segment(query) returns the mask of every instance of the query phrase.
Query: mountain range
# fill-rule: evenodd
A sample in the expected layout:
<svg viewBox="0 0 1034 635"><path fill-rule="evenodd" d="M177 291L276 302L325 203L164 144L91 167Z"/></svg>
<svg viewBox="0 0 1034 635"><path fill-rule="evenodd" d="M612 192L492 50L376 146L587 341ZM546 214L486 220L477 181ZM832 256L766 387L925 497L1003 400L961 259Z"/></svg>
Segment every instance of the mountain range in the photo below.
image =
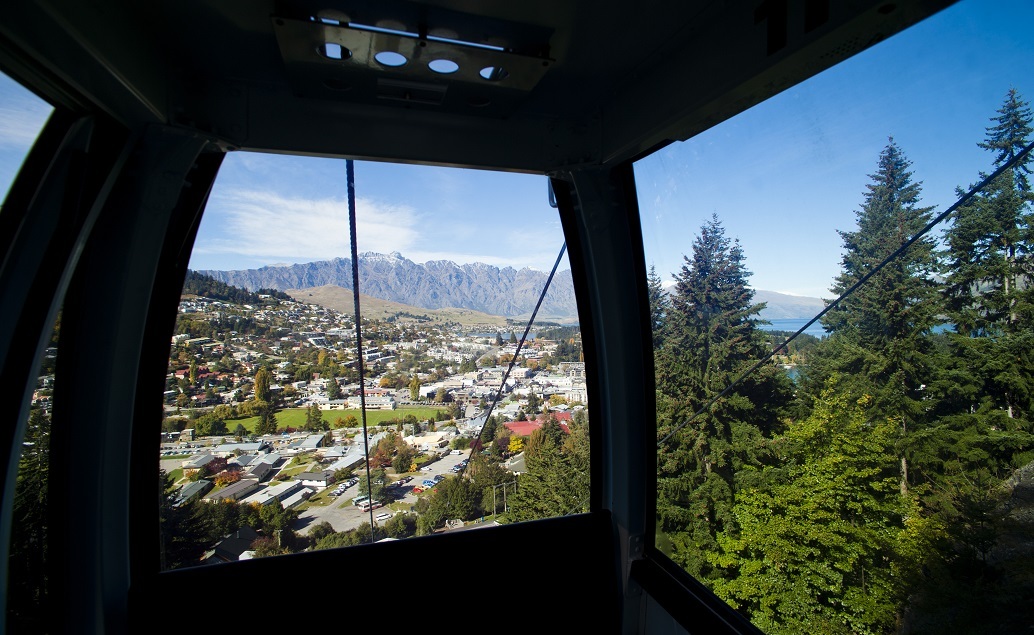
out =
<svg viewBox="0 0 1034 635"><path fill-rule="evenodd" d="M388 254L365 252L358 257L359 283L362 294L407 305L428 309L462 308L505 317L529 317L549 274L528 268L497 267L479 262L460 265L445 259L418 264L395 252ZM351 259L336 258L331 260L287 265L276 265L244 270L201 270L197 271L225 283L251 291L274 289L287 292L329 286L352 290ZM759 290L755 292L755 302L768 302L761 315L765 319L810 318L823 308L822 300ZM571 271L557 271L539 310L539 318L572 319L578 317Z"/></svg>
<svg viewBox="0 0 1034 635"><path fill-rule="evenodd" d="M358 255L359 287L363 294L408 305L429 309L463 308L506 317L530 316L548 277L547 273L528 268L518 270L511 267L499 268L483 263L459 265L451 261L440 260L417 264L396 252L385 254L369 252ZM231 285L254 291L262 287L284 291L332 285L352 290L351 258L336 258L332 260L280 266L266 266L258 269L225 271L205 270L199 272ZM539 311L540 316L574 318L577 314L571 271L557 271Z"/></svg>

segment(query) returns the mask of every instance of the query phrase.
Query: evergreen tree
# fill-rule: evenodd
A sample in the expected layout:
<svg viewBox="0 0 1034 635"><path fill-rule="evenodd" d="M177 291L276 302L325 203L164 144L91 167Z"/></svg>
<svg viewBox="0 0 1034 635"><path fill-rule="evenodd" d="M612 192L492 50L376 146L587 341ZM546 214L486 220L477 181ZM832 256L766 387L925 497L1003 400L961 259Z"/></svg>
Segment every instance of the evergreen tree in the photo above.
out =
<svg viewBox="0 0 1034 635"><path fill-rule="evenodd" d="M663 341L663 328L670 303L667 294L663 288L661 279L656 273L654 265L651 265L647 278L649 303L651 312L651 326L653 337L653 346L655 351L659 349Z"/></svg>
<svg viewBox="0 0 1034 635"><path fill-rule="evenodd" d="M327 384L327 394L328 400L335 400L341 398L341 391L340 384L332 377Z"/></svg>
<svg viewBox="0 0 1034 635"><path fill-rule="evenodd" d="M873 275L874 268L930 223L932 207L920 206L921 183L912 181L911 164L892 138L879 157L877 171L871 175L864 201L856 213L857 230L839 232L843 242L842 269L831 291L839 297L868 275L872 276L823 318L824 327L832 334L819 345L808 370L806 385L816 395L833 372L842 374L841 389L858 398L871 393L875 411L900 422L904 433L920 423L931 406L926 401L925 385L931 381L933 361L929 336L939 320L938 288L934 276L939 269L933 237L923 237ZM908 485L908 459L901 454L901 487Z"/></svg>
<svg viewBox="0 0 1034 635"><path fill-rule="evenodd" d="M716 215L711 217L694 241L692 258L686 257L678 275L664 329L665 339L656 359L659 439L669 437L658 450L658 517L662 533L661 546L690 574L705 579L712 577L706 554L717 549L716 534L730 527L732 505L740 469L760 463L766 451L763 436L779 427L779 412L789 399L790 381L775 366L763 366L686 425L669 435L766 354L757 316L764 305L752 304L754 292L746 285L749 274L739 242L728 239Z"/></svg>
<svg viewBox="0 0 1034 635"><path fill-rule="evenodd" d="M1021 326L1021 317L1031 317L1029 296L1031 244L1031 195L1027 178L1031 156L1027 155L1011 169L1004 172L953 214L950 227L945 231L949 268L946 291L950 315L959 333L966 335L996 335L1003 332L1014 332ZM993 164L997 167L1016 156L1017 150L1028 144L1032 118L1030 109L1013 88L1008 94L994 126L988 128L986 141L977 145L997 153Z"/></svg>
<svg viewBox="0 0 1034 635"><path fill-rule="evenodd" d="M588 432L567 435L554 419L532 433L524 450L526 471L520 476L516 492L508 499L509 519L513 521L522 521L566 515L588 510L589 483L588 458Z"/></svg>
<svg viewBox="0 0 1034 635"><path fill-rule="evenodd" d="M11 583L9 588L7 621L10 628L27 632L43 632L49 619L47 615L49 578L48 555L48 493L51 422L49 415L40 408L32 407L21 447L13 499L8 578Z"/></svg>
<svg viewBox="0 0 1034 635"><path fill-rule="evenodd" d="M1027 176L1032 156L1027 155L956 211L946 232L948 270L945 292L949 316L958 335L953 338L956 356L969 361L970 370L975 372L979 388L976 394L979 402L965 405L984 411L1004 410L1010 418L1031 415L1034 382L1023 352L1028 349L1033 317L1031 257L1034 253L1031 198ZM1008 93L994 125L988 128L986 140L978 145L995 153L994 165L999 166L1014 157L1028 142L1032 118L1030 109L1014 89Z"/></svg>
<svg viewBox="0 0 1034 635"><path fill-rule="evenodd" d="M329 427L323 419L322 415L322 411L317 404L311 404L306 411L306 416L305 431L315 431L324 430Z"/></svg>
<svg viewBox="0 0 1034 635"><path fill-rule="evenodd" d="M942 369L931 387L936 396L935 423L911 444L915 476L929 484L922 511L932 527L923 556L924 574L913 582L914 599L908 618L917 631L957 630L974 632L985 628L987 614L1010 614L1014 626L1029 620L1030 611L1003 610L1014 598L1030 592L1030 557L1019 557L1012 547L1017 529L1029 533L1029 524L1003 513L1003 481L1014 480L1017 467L1028 471L1034 455L1034 374L1034 336L1031 294L1032 214L1028 155L996 178L955 211L945 232L945 286L946 314L955 328L938 339ZM1015 157L1031 135L1032 111L1015 90L1010 90L979 147L993 152L996 167Z"/></svg>
<svg viewBox="0 0 1034 635"><path fill-rule="evenodd" d="M275 434L278 428L278 423L276 415L271 407L267 406L261 409L259 413L259 421L256 425L256 434L263 435Z"/></svg>

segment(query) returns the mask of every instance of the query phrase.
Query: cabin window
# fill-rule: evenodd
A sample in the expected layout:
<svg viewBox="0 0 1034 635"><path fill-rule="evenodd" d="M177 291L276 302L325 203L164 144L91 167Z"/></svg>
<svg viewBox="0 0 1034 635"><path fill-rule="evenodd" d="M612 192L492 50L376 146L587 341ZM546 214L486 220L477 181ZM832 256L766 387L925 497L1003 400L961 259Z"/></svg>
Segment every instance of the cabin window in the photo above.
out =
<svg viewBox="0 0 1034 635"><path fill-rule="evenodd" d="M0 191L6 196L24 160L54 108L0 71Z"/></svg>
<svg viewBox="0 0 1034 635"><path fill-rule="evenodd" d="M562 230L543 176L365 162L354 163L356 238L360 295L359 346L357 342L346 161L237 152L225 158L195 239L170 348L159 466L168 489L161 503L165 519L163 569L347 546L588 511L588 402L576 303Z"/></svg>
<svg viewBox="0 0 1034 635"><path fill-rule="evenodd" d="M1034 141L1033 86L1029 71L1034 55L1025 26L1034 16L1024 3L961 2L891 39L687 141L668 146L635 163L652 316L657 408L656 534L653 546L767 633L1017 631L1032 623L1031 595L1031 514L1023 492L1034 469L1034 327L1032 307L1030 154L956 206L956 201Z"/></svg>
<svg viewBox="0 0 1034 635"><path fill-rule="evenodd" d="M8 586L6 623L14 631L33 632L43 624L48 591L48 570L46 554L49 456L54 375L59 327L55 326L38 367L36 383L25 396L29 402L18 460L17 476L13 488L12 518L7 579L18 582ZM5 199L28 153L51 113L53 108L6 75L0 73L0 189ZM17 412L20 402L8 404L10 411Z"/></svg>

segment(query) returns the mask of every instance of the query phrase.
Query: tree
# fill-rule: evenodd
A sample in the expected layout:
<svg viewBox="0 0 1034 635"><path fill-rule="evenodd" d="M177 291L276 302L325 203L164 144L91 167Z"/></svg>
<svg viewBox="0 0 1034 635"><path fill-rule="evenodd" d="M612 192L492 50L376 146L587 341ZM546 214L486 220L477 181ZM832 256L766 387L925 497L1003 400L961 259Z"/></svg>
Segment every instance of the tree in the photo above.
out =
<svg viewBox="0 0 1034 635"><path fill-rule="evenodd" d="M307 431L319 431L328 429L329 427L322 417L322 411L318 404L310 404L306 411L306 420L304 429Z"/></svg>
<svg viewBox="0 0 1034 635"><path fill-rule="evenodd" d="M764 306L752 303L754 292L747 286L748 272L739 243L726 237L717 215L712 215L692 244L692 257L684 256L682 270L675 275L676 282L666 320L663 347L657 352L658 436L665 441L658 450L658 518L662 544L676 562L693 575L706 581L713 573L704 555L717 549L716 534L733 529L732 506L740 472L750 474L766 457L764 437L779 429L781 412L790 398L789 380L774 366L762 366L721 399L715 399L767 352L757 315Z"/></svg>
<svg viewBox="0 0 1034 635"><path fill-rule="evenodd" d="M517 344L518 342L514 332L512 331L511 330L509 337L508 343L511 344Z"/></svg>
<svg viewBox="0 0 1034 635"><path fill-rule="evenodd" d="M399 474L409 471L413 463L416 453L409 444L402 442L392 460L392 468Z"/></svg>
<svg viewBox="0 0 1034 635"><path fill-rule="evenodd" d="M429 507L423 514L432 519L435 527L441 526L445 520L452 519L468 520L480 516L482 511L482 490L468 479L460 477L445 478L434 488L435 490L429 498Z"/></svg>
<svg viewBox="0 0 1034 635"><path fill-rule="evenodd" d="M385 488L385 481L386 473L383 468L378 467L370 470L370 482L365 478L359 478L358 489L359 493L363 495L369 495L372 499L383 500Z"/></svg>
<svg viewBox="0 0 1034 635"><path fill-rule="evenodd" d="M259 415L259 421L256 425L256 433L260 435L266 435L275 434L278 428L278 423L276 415L270 406L267 405L260 410Z"/></svg>
<svg viewBox="0 0 1034 635"><path fill-rule="evenodd" d="M912 180L911 164L891 138L879 157L877 170L870 178L864 200L856 214L857 230L840 232L844 248L841 271L831 291L839 297L868 274L872 276L823 318L824 327L832 334L815 351L805 383L812 395L818 395L827 378L837 372L843 377L839 388L857 397L872 394L874 410L901 423L903 438L913 427L922 425L930 406L923 388L931 380L933 367L931 333L941 312L935 275L938 270L934 239L926 235L873 275L876 266L922 230L931 220L931 207L920 206L921 184ZM901 453L901 487L908 487L908 455Z"/></svg>
<svg viewBox="0 0 1034 635"><path fill-rule="evenodd" d="M340 385L335 378L331 378L327 384L327 394L328 400L338 400L341 396L341 390Z"/></svg>
<svg viewBox="0 0 1034 635"><path fill-rule="evenodd" d="M765 633L892 633L900 604L906 591L901 584L902 572L909 567L898 552L903 540L906 499L898 490L894 442L897 424L873 413L869 397L854 402L837 387L837 376L831 377L810 418L789 426L782 440L786 456L781 464L767 468L756 486L738 491L734 512L738 529L722 531L718 537L721 550L708 558L727 573L714 582L714 593L748 616Z"/></svg>
<svg viewBox="0 0 1034 635"><path fill-rule="evenodd" d="M653 346L655 351L659 349L663 341L663 331L665 320L670 304L667 292L663 288L661 279L656 273L654 265L651 264L647 279L648 285L648 296L651 313L651 327L653 335Z"/></svg>
<svg viewBox="0 0 1034 635"><path fill-rule="evenodd" d="M8 574L10 582L17 582L8 586L8 626L19 624L30 628L25 632L34 632L48 622L48 493L51 422L49 415L38 407L33 407L30 412L21 446L13 500Z"/></svg>
<svg viewBox="0 0 1034 635"><path fill-rule="evenodd" d="M528 414L537 414L540 410L541 404L542 406L542 401L538 395L533 392L529 392L527 399L527 410Z"/></svg>
<svg viewBox="0 0 1034 635"><path fill-rule="evenodd" d="M309 541L314 544L319 541L324 537L332 535L336 533L332 525L327 521L322 521L311 528L307 535Z"/></svg>
<svg viewBox="0 0 1034 635"><path fill-rule="evenodd" d="M410 399L413 401L418 401L420 397L420 390L421 383L418 376L414 374L411 379L408 386L410 393Z"/></svg>
<svg viewBox="0 0 1034 635"><path fill-rule="evenodd" d="M499 347L504 345L504 342L499 332L497 332L495 336L495 346Z"/></svg>
<svg viewBox="0 0 1034 635"><path fill-rule="evenodd" d="M1034 251L1034 229L1028 175L1032 158L1028 154L1011 169L1004 172L953 214L951 226L945 231L948 267L945 289L948 313L958 335L952 340L959 357L977 362L971 364L982 385L979 392L987 408L1004 409L1011 418L1020 410L1030 413L1034 382L1026 364L1014 363L1019 342L1030 332L1029 323L1034 314L1034 275L1029 267ZM1032 115L1028 104L1022 100L1015 89L1011 89L980 147L995 153L995 167L1011 159L1027 144L1031 129Z"/></svg>
<svg viewBox="0 0 1034 635"><path fill-rule="evenodd" d="M238 423L234 431L235 438L239 443L248 433L247 429L240 423Z"/></svg>
<svg viewBox="0 0 1034 635"><path fill-rule="evenodd" d="M269 371L263 367L256 372L254 379L254 393L256 401L268 403L271 401L270 380L270 376Z"/></svg>
<svg viewBox="0 0 1034 635"><path fill-rule="evenodd" d="M587 430L577 436L568 437L553 418L545 422L542 427L532 433L524 449L526 471L520 476L515 494L509 499L509 518L514 521L521 521L566 515L588 510L589 483L588 474L588 437Z"/></svg>

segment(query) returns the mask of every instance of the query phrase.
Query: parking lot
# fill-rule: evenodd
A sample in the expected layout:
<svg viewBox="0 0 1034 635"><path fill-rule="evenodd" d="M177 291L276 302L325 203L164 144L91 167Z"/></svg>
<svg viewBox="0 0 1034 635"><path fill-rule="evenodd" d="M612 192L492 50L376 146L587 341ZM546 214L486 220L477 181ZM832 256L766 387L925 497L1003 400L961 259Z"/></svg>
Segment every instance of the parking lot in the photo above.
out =
<svg viewBox="0 0 1034 635"><path fill-rule="evenodd" d="M296 530L302 534L306 534L310 528L324 521L329 522L336 532L357 528L362 523L370 521L370 511L362 511L351 503L358 494L358 486L348 488L341 496L327 498L332 502L326 505L314 505L301 512ZM414 485L422 491L421 485L417 485L417 479L433 481L436 476L444 478L455 473L454 468L466 461L466 453L459 455L448 454L431 464L429 472L418 472L419 476L410 476L408 481L395 488L402 495L394 502L401 503L405 509L416 503L418 492L414 492ZM388 519L390 515L380 520L377 517L383 514L392 514L387 506L374 511L374 522L382 522Z"/></svg>

